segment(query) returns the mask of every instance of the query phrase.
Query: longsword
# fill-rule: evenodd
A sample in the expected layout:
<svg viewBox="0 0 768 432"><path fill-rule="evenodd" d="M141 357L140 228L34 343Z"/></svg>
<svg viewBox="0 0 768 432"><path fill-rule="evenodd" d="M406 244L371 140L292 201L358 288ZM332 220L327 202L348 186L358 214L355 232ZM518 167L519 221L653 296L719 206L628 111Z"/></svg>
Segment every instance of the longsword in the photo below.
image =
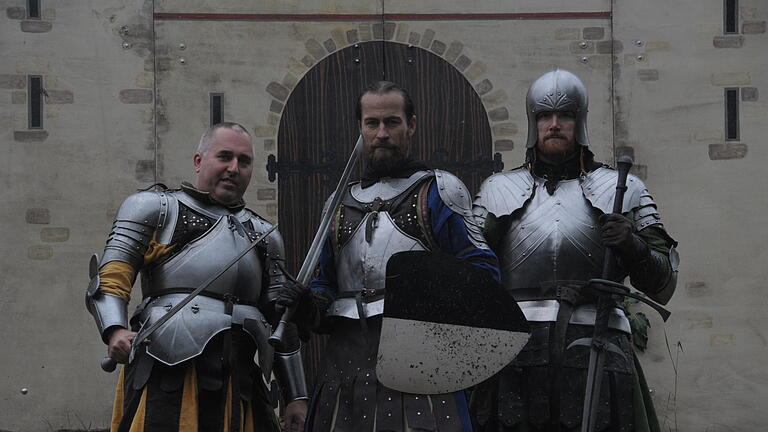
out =
<svg viewBox="0 0 768 432"><path fill-rule="evenodd" d="M214 274L191 292L156 321L146 328L142 328L133 340L131 344L131 349L128 362L132 363L137 348L152 334L175 315L207 287L227 271L259 243L277 229L277 224L275 224L254 241L226 264L221 270ZM117 362L113 359L109 357L105 357L101 362L102 369L107 372L111 372L115 370Z"/></svg>
<svg viewBox="0 0 768 432"><path fill-rule="evenodd" d="M320 224L309 249L306 257L295 279L295 281L306 287L309 283L312 275L318 263L324 243L328 235L331 222L339 207L353 169L362 151L363 143L362 135L360 135L351 154L330 201L322 215ZM282 342L285 335L285 325L291 319L296 307L289 308L284 311L274 332L268 340L274 346ZM290 277L286 271L286 277Z"/></svg>
<svg viewBox="0 0 768 432"><path fill-rule="evenodd" d="M586 285L595 290L598 299L593 337L580 339L572 342L569 346L590 344L590 353L587 379L582 416L581 432L592 432L596 431L597 411L600 399L605 358L608 351L613 351L623 356L623 352L612 344L607 341L606 336L611 310L614 306L613 296L632 297L647 304L659 312L665 321L670 317L670 312L646 298L630 292L626 286L608 279L614 264L614 253L612 248L606 248L603 262L602 279L591 279ZM627 175L633 163L632 158L628 156L622 156L617 159L618 180L613 205L613 213L622 214L624 194L627 189L626 183Z"/></svg>

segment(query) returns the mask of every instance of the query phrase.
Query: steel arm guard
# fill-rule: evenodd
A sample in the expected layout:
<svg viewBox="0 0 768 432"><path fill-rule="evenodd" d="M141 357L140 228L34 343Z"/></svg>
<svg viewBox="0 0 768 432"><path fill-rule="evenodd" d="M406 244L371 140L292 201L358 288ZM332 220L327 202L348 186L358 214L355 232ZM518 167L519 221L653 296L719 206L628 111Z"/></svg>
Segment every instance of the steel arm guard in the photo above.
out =
<svg viewBox="0 0 768 432"><path fill-rule="evenodd" d="M114 295L97 292L94 296L86 296L86 306L89 312L93 315L100 335L104 343L108 343L108 336L110 331L113 327L128 328L128 324L127 301L119 297Z"/></svg>
<svg viewBox="0 0 768 432"><path fill-rule="evenodd" d="M178 201L163 191L142 191L127 198L117 212L113 226L105 247L102 265L112 261L120 261L125 262L138 270L143 263L144 256L153 238L160 244L168 244L176 222L175 218L178 212Z"/></svg>
<svg viewBox="0 0 768 432"><path fill-rule="evenodd" d="M276 352L275 354L274 373L281 387L282 393L286 402L309 399L300 349L300 344L298 349L286 353Z"/></svg>

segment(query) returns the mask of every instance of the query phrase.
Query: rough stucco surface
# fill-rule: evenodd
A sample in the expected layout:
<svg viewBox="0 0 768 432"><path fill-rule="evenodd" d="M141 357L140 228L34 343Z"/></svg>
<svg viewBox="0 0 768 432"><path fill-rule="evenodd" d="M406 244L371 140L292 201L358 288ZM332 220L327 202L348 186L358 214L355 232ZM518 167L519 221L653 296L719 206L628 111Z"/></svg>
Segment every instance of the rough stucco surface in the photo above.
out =
<svg viewBox="0 0 768 432"><path fill-rule="evenodd" d="M89 254L100 252L117 207L126 195L157 180L172 185L192 178L191 155L198 137L209 121L208 93L225 92L224 119L242 122L254 132L257 160L280 152L276 139L280 111L297 80L329 51L377 36L379 29L366 22L274 22L155 21L156 59L153 55L152 2L139 0L85 4L69 0L43 12L52 29L45 33L23 33L15 13L0 14L0 34L4 57L0 73L11 84L0 87L1 205L0 288L0 337L8 348L0 360L0 430L19 431L102 428L108 425L115 375L103 374L97 366L105 350L83 305ZM768 211L768 191L762 185L768 105L758 95L768 84L764 33L744 34L741 48L718 48L712 41L722 35L722 1L683 0L671 6L661 1L614 3L614 37L622 51L613 58L594 47L611 47L610 19L462 21L402 21L382 28L381 34L395 42L424 46L452 61L482 96L494 134L494 142L508 169L522 163L527 126L522 100L530 82L555 65L579 74L590 91L589 131L598 160L612 161L614 145L634 154L637 168L659 204L667 229L680 242L681 266L677 293L668 306L674 315L665 325L650 311L638 307L651 318L649 350L640 355L665 430L750 431L768 423L768 412L758 409L768 394L766 334L768 315L761 284L768 276L764 216ZM310 2L157 0L153 6L157 12L376 14L382 10L382 2L314 0ZM397 0L384 3L386 13L505 13L610 11L608 0L502 2L427 1L418 3ZM29 74L44 76L44 86L72 103L45 105L44 131L27 131L27 102L13 103ZM245 200L259 213L276 220L276 183L270 183L260 162ZM744 87L740 104L740 141L724 141L723 88ZM765 22L768 8L757 0L741 0L740 18L747 22ZM22 6L23 2L4 0L0 4L7 9Z"/></svg>

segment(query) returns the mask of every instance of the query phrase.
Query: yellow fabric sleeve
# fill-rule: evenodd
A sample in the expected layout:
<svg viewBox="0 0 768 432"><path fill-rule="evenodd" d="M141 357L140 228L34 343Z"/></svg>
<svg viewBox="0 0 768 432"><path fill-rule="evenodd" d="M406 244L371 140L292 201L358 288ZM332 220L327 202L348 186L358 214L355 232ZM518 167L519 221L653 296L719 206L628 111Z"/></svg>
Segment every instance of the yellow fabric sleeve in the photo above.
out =
<svg viewBox="0 0 768 432"><path fill-rule="evenodd" d="M114 295L122 298L128 302L130 299L130 295L136 272L132 266L124 262L118 261L112 261L102 266L99 271L100 283L100 291L104 293Z"/></svg>
<svg viewBox="0 0 768 432"><path fill-rule="evenodd" d="M119 261L111 261L102 266L99 271L100 283L100 291L109 294L117 296L129 301L132 288L138 270L127 263ZM169 253L173 249L173 245L164 245L157 243L153 237L144 256L144 265L153 262Z"/></svg>

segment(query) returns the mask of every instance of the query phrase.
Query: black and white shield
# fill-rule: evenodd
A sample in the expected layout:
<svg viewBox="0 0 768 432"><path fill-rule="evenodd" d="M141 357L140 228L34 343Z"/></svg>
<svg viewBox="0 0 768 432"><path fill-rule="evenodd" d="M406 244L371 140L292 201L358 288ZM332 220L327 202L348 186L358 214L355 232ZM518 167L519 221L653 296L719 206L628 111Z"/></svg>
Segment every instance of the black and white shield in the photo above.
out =
<svg viewBox="0 0 768 432"><path fill-rule="evenodd" d="M527 321L513 298L484 270L447 254L436 252L402 252L391 257L388 263L383 317L376 369L378 379L385 386L403 392L421 394L435 394L452 392L478 384L498 372L511 361L528 341L529 329Z"/></svg>

